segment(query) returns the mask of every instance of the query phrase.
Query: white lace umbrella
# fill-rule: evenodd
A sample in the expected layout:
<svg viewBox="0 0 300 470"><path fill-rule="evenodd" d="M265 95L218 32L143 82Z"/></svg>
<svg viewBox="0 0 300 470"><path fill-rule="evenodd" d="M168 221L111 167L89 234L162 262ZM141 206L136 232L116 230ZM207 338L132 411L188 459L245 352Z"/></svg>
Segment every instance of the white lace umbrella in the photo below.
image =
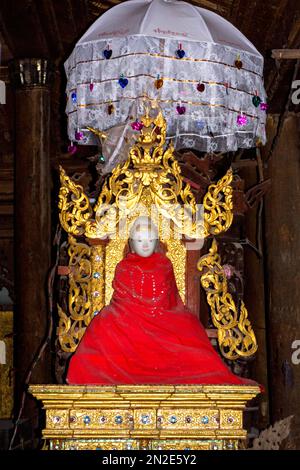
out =
<svg viewBox="0 0 300 470"><path fill-rule="evenodd" d="M239 30L217 14L182 1L160 0L129 0L112 8L96 20L76 45L74 50L66 62L68 131L70 140L83 144L95 144L95 136L87 130L88 125L105 131L119 125L123 137L126 129L137 133L139 129L139 116L143 111L140 104L143 98L156 101L163 111L168 123L168 137L172 137L176 148L193 148L203 151L230 151L255 146L259 138L265 144L266 99L263 81L263 57ZM106 166L108 171L127 155L120 153L110 156ZM116 143L116 132L114 140L108 141L111 145Z"/></svg>

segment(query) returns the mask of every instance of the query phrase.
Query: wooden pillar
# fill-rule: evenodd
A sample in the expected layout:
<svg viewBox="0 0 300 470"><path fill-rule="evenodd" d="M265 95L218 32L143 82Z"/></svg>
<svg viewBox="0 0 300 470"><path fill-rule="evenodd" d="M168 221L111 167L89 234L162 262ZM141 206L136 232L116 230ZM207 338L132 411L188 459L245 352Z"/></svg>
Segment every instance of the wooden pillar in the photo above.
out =
<svg viewBox="0 0 300 470"><path fill-rule="evenodd" d="M51 261L51 225L50 216L51 212L50 191L50 152L49 148L50 134L50 104L49 75L51 76L49 64L46 60L36 59L15 60L11 65L11 77L16 89L15 99L16 115L15 182L15 272L16 306L15 323L16 327L15 346L15 368L17 399L20 397L28 370L47 332L47 317L48 313L47 298L47 277ZM50 357L48 349L35 368L29 382L33 383L48 383L50 379Z"/></svg>
<svg viewBox="0 0 300 470"><path fill-rule="evenodd" d="M273 422L294 414L291 434L289 438L289 447L300 449L300 420L299 409L300 365L293 358L293 343L300 340L300 272L299 268L300 252L299 224L300 216L300 168L299 164L300 156L300 139L299 134L300 116L290 113L284 123L283 129L275 150L270 158L265 176L272 179L271 189L265 197L265 249L267 257L266 279L267 283L267 308L268 312L267 333L269 352L269 361L270 409ZM269 134L273 133L276 128L276 123L274 119L269 130Z"/></svg>

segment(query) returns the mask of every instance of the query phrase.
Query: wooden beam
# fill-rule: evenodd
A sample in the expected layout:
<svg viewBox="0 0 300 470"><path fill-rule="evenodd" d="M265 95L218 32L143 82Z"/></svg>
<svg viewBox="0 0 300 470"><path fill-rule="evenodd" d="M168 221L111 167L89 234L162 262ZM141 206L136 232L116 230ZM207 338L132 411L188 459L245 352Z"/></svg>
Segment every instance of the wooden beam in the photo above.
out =
<svg viewBox="0 0 300 470"><path fill-rule="evenodd" d="M279 60L284 59L300 59L300 49L273 49L272 52L272 58Z"/></svg>

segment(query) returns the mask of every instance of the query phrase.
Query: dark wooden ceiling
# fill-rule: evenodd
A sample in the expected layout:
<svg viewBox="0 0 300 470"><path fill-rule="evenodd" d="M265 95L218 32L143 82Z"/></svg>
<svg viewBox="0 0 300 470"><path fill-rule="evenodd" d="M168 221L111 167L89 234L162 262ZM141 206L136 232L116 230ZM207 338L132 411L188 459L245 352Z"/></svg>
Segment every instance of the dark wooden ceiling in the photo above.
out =
<svg viewBox="0 0 300 470"><path fill-rule="evenodd" d="M65 59L72 49L75 43L96 18L109 8L121 2L117 0L108 0L101 2L93 0L1 0L0 11L0 24L5 43L3 54L3 61L11 57L38 56L51 57L59 60ZM293 47L299 46L300 40L300 0L266 0L262 1L254 0L243 1L239 0L219 0L215 1L205 0L192 0L190 3L210 9L220 14L232 23L246 35L263 54L272 48Z"/></svg>

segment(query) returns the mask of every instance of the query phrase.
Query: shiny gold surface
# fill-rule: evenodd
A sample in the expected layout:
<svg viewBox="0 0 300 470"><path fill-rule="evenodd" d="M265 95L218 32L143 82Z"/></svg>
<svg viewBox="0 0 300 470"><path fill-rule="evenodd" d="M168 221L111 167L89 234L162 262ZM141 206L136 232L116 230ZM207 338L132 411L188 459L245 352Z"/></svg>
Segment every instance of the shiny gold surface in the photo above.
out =
<svg viewBox="0 0 300 470"><path fill-rule="evenodd" d="M46 427L42 434L52 449L93 449L98 448L107 449L141 449L182 449L186 448L201 449L213 449L236 448L239 440L246 438L246 432L243 428L243 410L247 402L259 393L259 387L254 386L212 385L136 385L90 386L32 385L29 390L37 399L41 400L46 411Z"/></svg>
<svg viewBox="0 0 300 470"><path fill-rule="evenodd" d="M134 146L130 149L128 160L123 164L117 166L104 184L95 207L96 221L91 227L87 226L86 235L91 238L103 238L109 235L114 237L122 222L126 226L133 214L139 211L141 205L156 211L172 223L172 231L198 238L203 237L204 233L203 222L196 220L196 202L189 185L183 182L179 165L173 154L174 149L172 144L165 149L166 129L166 122L160 112L155 118L151 118L146 114L141 120L144 126ZM191 218L182 209L183 204L190 208Z"/></svg>
<svg viewBox="0 0 300 470"><path fill-rule="evenodd" d="M65 313L62 308L58 305L59 323L57 333L62 350L66 352L74 352L78 346L79 342L92 318L93 311L92 298L90 294L92 283L92 269L91 256L92 250L90 246L84 243L77 242L73 236L69 234L69 245L68 249L69 259L69 270L70 268L69 280L68 313Z"/></svg>
<svg viewBox="0 0 300 470"><path fill-rule="evenodd" d="M13 411L13 376L14 378L13 369L13 311L0 311L0 346L1 350L0 373L0 419L11 419Z"/></svg>
<svg viewBox="0 0 300 470"><path fill-rule="evenodd" d="M233 216L233 208L232 195L233 193L231 184L233 177L232 169L229 169L223 178L215 184L210 185L203 201L204 211L205 236L210 234L217 235L228 230L232 224Z"/></svg>
<svg viewBox="0 0 300 470"><path fill-rule="evenodd" d="M60 166L60 177L61 185L59 195L59 202L58 206L60 223L66 232L73 235L82 235L84 232L86 223L92 216L92 211L88 197L84 193L82 186L78 185L67 176L63 168Z"/></svg>
<svg viewBox="0 0 300 470"><path fill-rule="evenodd" d="M128 161L115 167L112 174L105 182L94 209L95 221L88 197L84 193L83 188L70 179L62 168L60 169L61 187L59 197L60 220L63 227L67 232L76 235L84 234L89 238L103 239L108 236L113 237L120 227L121 222L127 224L131 215L146 201L146 206L156 211L171 223L171 231L179 236L184 235L194 238L202 238L212 234L218 234L228 229L232 222L232 170L228 171L224 177L216 184L210 185L207 193L204 198L204 222L197 217L197 205L189 184L184 183L179 165L174 156L174 149L172 145L165 147L166 133L166 122L161 113L151 119L147 113L141 120L144 126L134 146L130 149ZM189 215L183 208L188 208ZM165 238L170 236L168 231Z"/></svg>
<svg viewBox="0 0 300 470"><path fill-rule="evenodd" d="M212 321L218 332L218 343L223 356L229 359L234 360L240 357L248 357L254 354L257 349L257 341L250 322L248 318L248 313L243 301L240 309L237 308L231 294L228 291L227 280L224 270L221 265L221 260L217 250L217 243L214 239L208 254L203 256L197 263L197 267L201 273L201 283L207 295L207 301L211 310Z"/></svg>

